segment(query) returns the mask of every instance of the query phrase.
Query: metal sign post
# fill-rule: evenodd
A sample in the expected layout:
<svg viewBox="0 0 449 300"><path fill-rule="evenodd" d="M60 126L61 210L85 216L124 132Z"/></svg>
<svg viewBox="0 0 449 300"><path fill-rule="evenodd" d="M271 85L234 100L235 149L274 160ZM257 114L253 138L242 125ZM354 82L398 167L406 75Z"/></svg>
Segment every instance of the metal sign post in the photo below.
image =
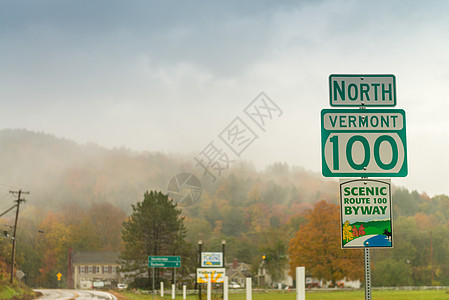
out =
<svg viewBox="0 0 449 300"><path fill-rule="evenodd" d="M364 256L365 268L364 266L365 272L365 300L371 300L371 281L370 262L370 250L369 248L365 248L364 251Z"/></svg>
<svg viewBox="0 0 449 300"><path fill-rule="evenodd" d="M153 296L153 300L155 299L155 269L153 266L152 271L152 282Z"/></svg>
<svg viewBox="0 0 449 300"><path fill-rule="evenodd" d="M160 267L167 268L175 268L181 267L181 257L179 256L149 256L148 259L149 267L153 269L153 277L152 281L153 289L153 298L154 300L155 292L155 268L162 268ZM175 270L175 275L174 284L176 284L176 272Z"/></svg>

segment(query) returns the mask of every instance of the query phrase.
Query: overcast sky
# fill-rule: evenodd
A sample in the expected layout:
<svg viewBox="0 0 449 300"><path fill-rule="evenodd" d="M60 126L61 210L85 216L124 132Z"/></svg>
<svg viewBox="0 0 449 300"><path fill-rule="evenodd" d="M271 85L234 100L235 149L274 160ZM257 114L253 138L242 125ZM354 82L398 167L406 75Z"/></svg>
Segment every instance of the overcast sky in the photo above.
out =
<svg viewBox="0 0 449 300"><path fill-rule="evenodd" d="M0 128L23 128L71 139L81 144L93 142L108 148L124 146L137 151L153 151L199 153L211 142L224 147L219 138L220 133L238 117L259 137L234 158L251 161L261 169L277 160L321 173L320 110L329 107L328 79L330 74L395 74L397 82L397 107L406 110L407 142L409 175L404 178L393 178L392 183L432 195L449 193L449 186L445 170L449 168L448 150L449 142L449 98L446 90L449 86L449 1L270 1L94 1L0 0ZM263 91L280 108L262 131L249 120L243 110Z"/></svg>

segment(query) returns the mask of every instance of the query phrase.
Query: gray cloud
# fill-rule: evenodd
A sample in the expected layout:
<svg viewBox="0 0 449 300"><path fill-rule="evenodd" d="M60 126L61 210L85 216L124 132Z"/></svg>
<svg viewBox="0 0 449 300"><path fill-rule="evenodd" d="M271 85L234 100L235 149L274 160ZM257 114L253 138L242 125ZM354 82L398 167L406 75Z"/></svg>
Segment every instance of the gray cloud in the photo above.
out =
<svg viewBox="0 0 449 300"><path fill-rule="evenodd" d="M417 149L423 144L433 144L432 157L444 157L436 145L445 143L449 125L443 113L448 107L444 96L449 75L449 35L448 2L394 1L361 2L357 1L232 1L221 2L203 1L56 1L2 1L0 5L0 128L24 128L51 133L81 142L93 141L109 147L124 145L139 150L198 151L214 138L262 90L278 102L285 112L284 116L245 153L245 159L254 160L260 166L279 160L304 166L319 173L321 164L319 111L328 106L327 76L332 73L395 73L398 81L398 107L405 108L409 116L409 131L410 151L415 153L409 169L426 169L426 157ZM443 191L444 184L437 178L424 183L412 172L404 182L420 189L432 189L435 193Z"/></svg>

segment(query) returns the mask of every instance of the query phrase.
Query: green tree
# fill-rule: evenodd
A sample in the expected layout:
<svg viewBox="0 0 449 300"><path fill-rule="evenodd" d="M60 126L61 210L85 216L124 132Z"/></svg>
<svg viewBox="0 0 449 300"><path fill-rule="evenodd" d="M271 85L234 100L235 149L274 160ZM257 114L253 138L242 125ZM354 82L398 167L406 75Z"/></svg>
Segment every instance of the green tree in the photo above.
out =
<svg viewBox="0 0 449 300"><path fill-rule="evenodd" d="M128 220L123 223L122 232L122 236L124 243L124 249L121 253L122 265L122 271L129 272L128 279L133 281L147 274L150 279L150 269L148 266L148 256L165 255L179 255L185 250L189 250L184 240L186 234L186 230L183 223L184 219L181 215L181 210L165 195L160 192L151 191L144 194L144 200L132 206L132 213Z"/></svg>
<svg viewBox="0 0 449 300"><path fill-rule="evenodd" d="M402 260L400 261L390 258L383 260L374 266L373 270L373 274L372 278L376 286L409 286L413 285L412 270L410 264Z"/></svg>
<svg viewBox="0 0 449 300"><path fill-rule="evenodd" d="M263 248L263 252L265 257L263 266L267 271L270 275L273 282L279 281L285 278L285 270L288 265L288 256L286 255L287 249L286 244L278 238L279 239L273 238L277 241L275 243L271 243Z"/></svg>
<svg viewBox="0 0 449 300"><path fill-rule="evenodd" d="M244 232L246 228L245 223L245 216L241 209L237 208L230 208L224 212L223 230L222 231L225 235L232 236L237 236L243 232Z"/></svg>

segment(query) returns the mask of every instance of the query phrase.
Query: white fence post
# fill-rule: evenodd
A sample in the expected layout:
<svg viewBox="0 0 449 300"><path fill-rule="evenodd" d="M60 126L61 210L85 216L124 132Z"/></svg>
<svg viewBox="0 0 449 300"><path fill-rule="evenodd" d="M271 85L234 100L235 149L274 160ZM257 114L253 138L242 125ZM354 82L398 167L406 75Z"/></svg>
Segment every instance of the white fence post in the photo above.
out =
<svg viewBox="0 0 449 300"><path fill-rule="evenodd" d="M228 277L226 276L224 276L223 289L224 290L223 295L223 300L228 300Z"/></svg>
<svg viewBox="0 0 449 300"><path fill-rule="evenodd" d="M246 280L246 299L248 300L252 300L252 282L251 277L247 277Z"/></svg>
<svg viewBox="0 0 449 300"><path fill-rule="evenodd" d="M211 300L212 296L211 298L211 291L212 287L211 283L211 279L209 276L207 284L207 300Z"/></svg>
<svg viewBox="0 0 449 300"><path fill-rule="evenodd" d="M305 267L296 267L296 300L305 300Z"/></svg>
<svg viewBox="0 0 449 300"><path fill-rule="evenodd" d="M186 285L183 285L183 299L185 300L187 295Z"/></svg>
<svg viewBox="0 0 449 300"><path fill-rule="evenodd" d="M175 299L175 284L172 284L172 299Z"/></svg>
<svg viewBox="0 0 449 300"><path fill-rule="evenodd" d="M164 283L162 282L160 282L160 293L161 297L164 297Z"/></svg>

